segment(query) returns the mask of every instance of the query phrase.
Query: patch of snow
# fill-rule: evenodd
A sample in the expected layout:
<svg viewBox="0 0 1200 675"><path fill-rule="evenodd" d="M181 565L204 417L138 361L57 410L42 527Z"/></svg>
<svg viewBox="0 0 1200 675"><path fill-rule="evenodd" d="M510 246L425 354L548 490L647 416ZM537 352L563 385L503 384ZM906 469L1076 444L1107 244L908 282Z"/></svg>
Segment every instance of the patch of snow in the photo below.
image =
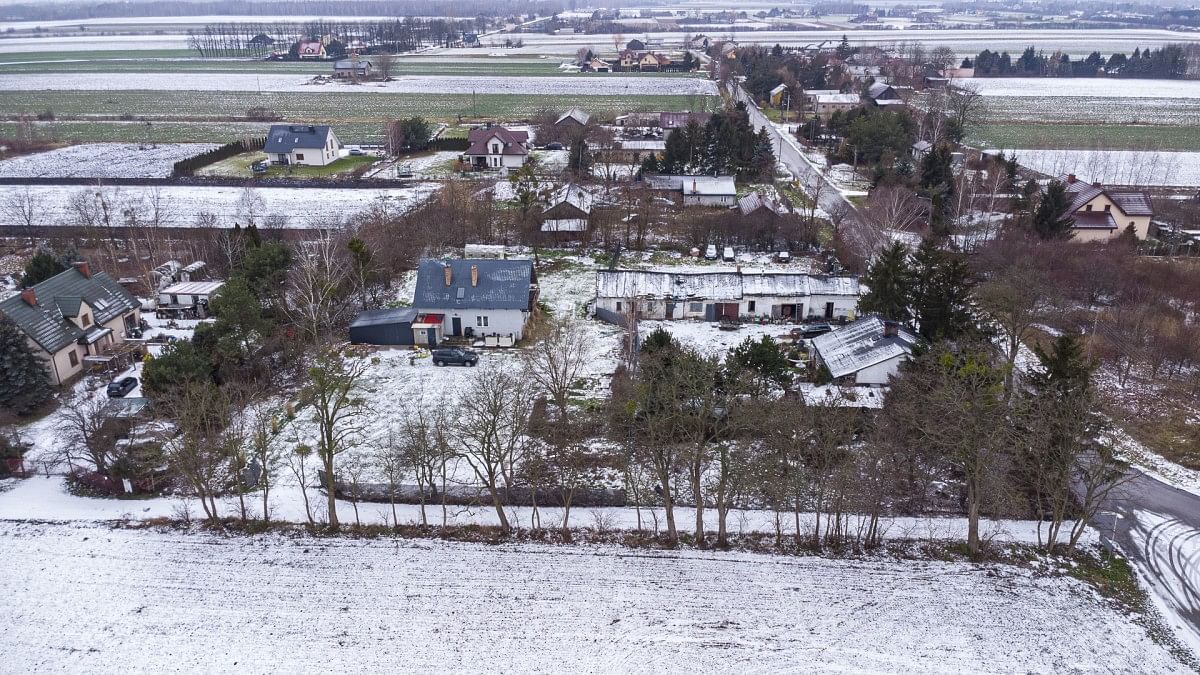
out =
<svg viewBox="0 0 1200 675"><path fill-rule="evenodd" d="M186 144L154 144L94 143L71 146L34 154L20 156L0 162L0 178L24 177L151 178L170 177L175 163L217 148L217 144L190 143Z"/></svg>

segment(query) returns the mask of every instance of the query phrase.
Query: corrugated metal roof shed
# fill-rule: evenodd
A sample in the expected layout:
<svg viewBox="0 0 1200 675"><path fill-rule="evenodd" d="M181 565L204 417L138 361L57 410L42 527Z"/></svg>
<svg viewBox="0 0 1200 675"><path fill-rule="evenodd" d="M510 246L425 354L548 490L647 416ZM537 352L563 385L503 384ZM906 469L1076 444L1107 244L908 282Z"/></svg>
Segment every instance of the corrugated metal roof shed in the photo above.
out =
<svg viewBox="0 0 1200 675"><path fill-rule="evenodd" d="M900 326L895 337L884 336L885 321L877 316L868 316L813 339L813 346L821 361L825 364L833 378L840 378L901 355L911 355L913 346L918 342L917 336Z"/></svg>

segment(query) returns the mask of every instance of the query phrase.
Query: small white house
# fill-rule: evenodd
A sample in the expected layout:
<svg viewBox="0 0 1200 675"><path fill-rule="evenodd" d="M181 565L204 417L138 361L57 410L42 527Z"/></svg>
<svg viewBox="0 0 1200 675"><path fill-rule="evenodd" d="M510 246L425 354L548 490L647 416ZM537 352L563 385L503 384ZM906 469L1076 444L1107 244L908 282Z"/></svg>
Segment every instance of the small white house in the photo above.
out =
<svg viewBox="0 0 1200 675"><path fill-rule="evenodd" d="M737 200L735 180L732 176L720 176L716 177L700 176L685 177L681 187L684 205L715 206L733 206Z"/></svg>
<svg viewBox="0 0 1200 675"><path fill-rule="evenodd" d="M446 260L425 259L419 263L413 306L424 318L421 328L434 323L440 325L440 334L481 338L496 337L521 340L526 325L535 310L538 296L537 276L531 260L450 259ZM421 327L413 324L414 332Z"/></svg>
<svg viewBox="0 0 1200 675"><path fill-rule="evenodd" d="M329 125L280 125L271 125L264 149L271 163L278 165L293 165L324 166L332 163L342 156L343 146Z"/></svg>
<svg viewBox="0 0 1200 675"><path fill-rule="evenodd" d="M895 322L885 320L877 316L868 316L813 339L814 357L818 364L826 368L835 383L865 386L883 386L888 384L889 378L897 373L901 364L911 358L914 346L918 343L918 337Z"/></svg>

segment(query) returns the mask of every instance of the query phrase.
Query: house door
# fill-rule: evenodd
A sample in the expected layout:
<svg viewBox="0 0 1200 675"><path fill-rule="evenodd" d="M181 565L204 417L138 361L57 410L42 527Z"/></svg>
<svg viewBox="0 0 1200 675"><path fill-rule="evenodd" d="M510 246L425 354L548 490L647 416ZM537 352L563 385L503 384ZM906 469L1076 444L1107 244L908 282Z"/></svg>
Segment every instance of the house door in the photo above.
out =
<svg viewBox="0 0 1200 675"><path fill-rule="evenodd" d="M717 309L718 319L737 319L739 306L738 303L717 303Z"/></svg>
<svg viewBox="0 0 1200 675"><path fill-rule="evenodd" d="M462 335L462 325L460 317L452 317L452 336L458 336Z"/></svg>
<svg viewBox="0 0 1200 675"><path fill-rule="evenodd" d="M834 302L827 302L825 305L825 309L824 318L829 319L834 318Z"/></svg>

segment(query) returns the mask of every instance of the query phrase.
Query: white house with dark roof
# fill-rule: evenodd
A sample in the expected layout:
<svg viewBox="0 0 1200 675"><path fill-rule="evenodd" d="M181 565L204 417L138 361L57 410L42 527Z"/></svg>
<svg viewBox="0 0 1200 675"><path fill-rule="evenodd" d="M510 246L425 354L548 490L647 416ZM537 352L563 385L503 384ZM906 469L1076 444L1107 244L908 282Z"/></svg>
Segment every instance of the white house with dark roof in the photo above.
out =
<svg viewBox="0 0 1200 675"><path fill-rule="evenodd" d="M83 372L87 362L102 362L108 360L114 348L124 342L128 334L137 327L140 319L140 303L116 281L104 272L92 272L87 262L78 262L71 268L0 302L0 313L12 320L25 335L33 351L46 361L51 380L57 384L68 381Z"/></svg>
<svg viewBox="0 0 1200 675"><path fill-rule="evenodd" d="M835 383L865 386L883 386L888 384L889 378L897 373L901 364L911 358L914 347L920 341L917 336L895 322L885 320L877 316L868 316L812 339L813 353L817 364L826 368Z"/></svg>
<svg viewBox="0 0 1200 675"><path fill-rule="evenodd" d="M529 135L527 131L510 130L501 126L489 125L481 128L471 129L468 133L469 148L462 154L462 161L477 169L519 168L525 164L529 155Z"/></svg>
<svg viewBox="0 0 1200 675"><path fill-rule="evenodd" d="M1153 210L1149 195L1143 191L1129 189L1121 190L1105 188L1101 185L1078 180L1073 173L1059 178L1072 201L1066 210L1073 222L1072 241L1082 242L1105 241L1119 236L1128 228L1132 227L1138 239L1145 239L1149 236Z"/></svg>
<svg viewBox="0 0 1200 675"><path fill-rule="evenodd" d="M715 320L745 318L770 318L797 322L809 318L839 319L852 317L859 299L860 287L856 276L827 276L737 268L709 270L601 270L596 273L597 285L595 307L602 318L620 317L635 310L640 318L655 320L682 319Z"/></svg>
<svg viewBox="0 0 1200 675"><path fill-rule="evenodd" d="M416 286L412 306L420 313L412 325L415 332L427 327L436 327L439 341L441 335L482 337L495 336L521 340L526 325L536 309L538 294L537 276L531 260L448 259L444 260L424 259L418 266Z"/></svg>
<svg viewBox="0 0 1200 675"><path fill-rule="evenodd" d="M332 163L342 156L343 146L329 125L303 125L277 124L270 127L264 149L271 163L278 165L293 165L324 166Z"/></svg>

